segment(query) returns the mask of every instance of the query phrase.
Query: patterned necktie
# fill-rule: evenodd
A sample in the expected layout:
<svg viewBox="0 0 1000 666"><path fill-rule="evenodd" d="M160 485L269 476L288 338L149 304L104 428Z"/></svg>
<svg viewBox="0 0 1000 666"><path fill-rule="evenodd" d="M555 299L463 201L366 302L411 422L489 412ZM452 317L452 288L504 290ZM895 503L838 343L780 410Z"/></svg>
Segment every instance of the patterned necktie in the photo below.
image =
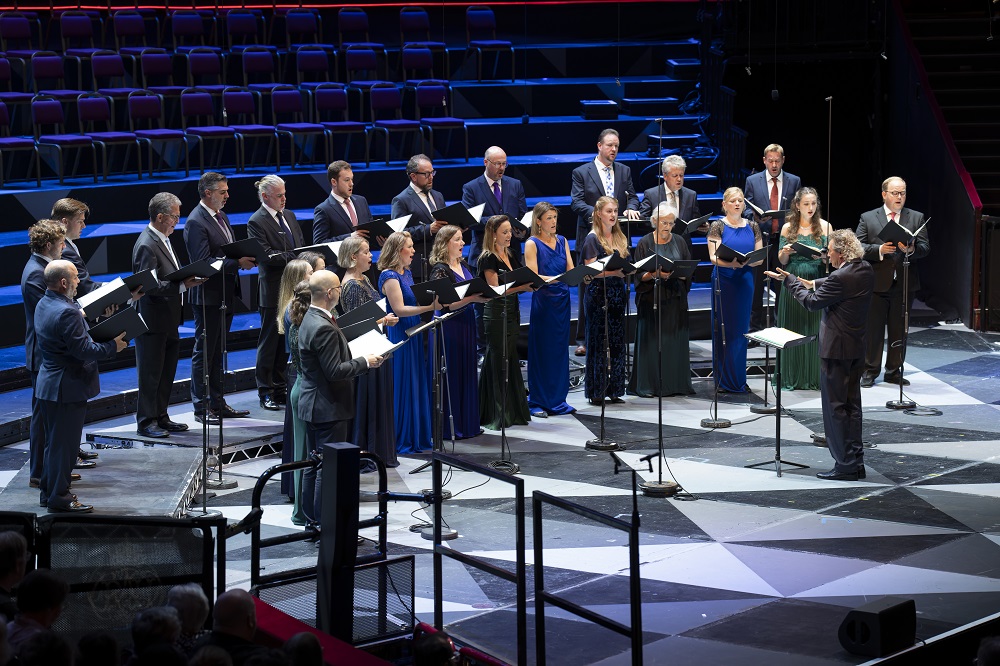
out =
<svg viewBox="0 0 1000 666"><path fill-rule="evenodd" d="M429 210L433 213L436 209L433 200L429 191L424 192Z"/></svg>
<svg viewBox="0 0 1000 666"><path fill-rule="evenodd" d="M290 229L287 225L283 215L282 211L276 211L276 219L278 223L281 230L286 237L289 243L294 244L294 243Z"/></svg>
<svg viewBox="0 0 1000 666"><path fill-rule="evenodd" d="M605 173L605 183L606 195L610 197L614 197L614 184L612 178L612 170L610 166L606 166L604 169Z"/></svg>
<svg viewBox="0 0 1000 666"><path fill-rule="evenodd" d="M354 208L350 198L345 198L344 202L349 216L351 220L352 226L356 227L358 224L358 219Z"/></svg>
<svg viewBox="0 0 1000 666"><path fill-rule="evenodd" d="M493 193L499 206L502 208L502 196L499 181L495 181L493 184Z"/></svg>
<svg viewBox="0 0 1000 666"><path fill-rule="evenodd" d="M890 221L895 221L895 217L896 213L894 212L890 212L890 216L889 217Z"/></svg>

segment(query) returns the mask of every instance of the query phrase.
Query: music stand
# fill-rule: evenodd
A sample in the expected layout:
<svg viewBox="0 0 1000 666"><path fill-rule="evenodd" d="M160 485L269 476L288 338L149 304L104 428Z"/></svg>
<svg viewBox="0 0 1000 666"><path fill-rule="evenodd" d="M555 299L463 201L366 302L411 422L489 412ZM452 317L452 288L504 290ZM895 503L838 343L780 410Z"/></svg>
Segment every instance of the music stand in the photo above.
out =
<svg viewBox="0 0 1000 666"><path fill-rule="evenodd" d="M781 351L786 348L798 346L815 340L817 336L804 336L784 328L773 327L744 335L749 339L754 340L769 348L774 348L776 353L774 378L772 384L775 389L775 455L773 461L766 461L745 465L744 468L756 468L774 463L778 478L782 476L781 464L787 465L800 469L808 469L809 465L782 460L781 455L781 439L780 430L781 408Z"/></svg>

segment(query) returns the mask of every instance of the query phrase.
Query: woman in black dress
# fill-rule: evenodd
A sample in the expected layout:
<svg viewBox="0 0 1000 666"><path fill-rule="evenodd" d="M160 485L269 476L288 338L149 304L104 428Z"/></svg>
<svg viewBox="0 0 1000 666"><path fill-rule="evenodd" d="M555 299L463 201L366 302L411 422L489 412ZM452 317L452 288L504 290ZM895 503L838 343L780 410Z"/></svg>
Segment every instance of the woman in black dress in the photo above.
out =
<svg viewBox="0 0 1000 666"><path fill-rule="evenodd" d="M637 322L633 369L628 390L629 394L647 397L656 396L658 385L662 396L693 394L690 366L688 313L688 294L691 280L658 271L639 273L636 284ZM684 237L672 234L676 218L665 202L652 211L651 220L654 230L641 239L635 251L635 260L639 261L655 253L672 260L690 260L690 250ZM660 374L657 373L657 358L660 358Z"/></svg>

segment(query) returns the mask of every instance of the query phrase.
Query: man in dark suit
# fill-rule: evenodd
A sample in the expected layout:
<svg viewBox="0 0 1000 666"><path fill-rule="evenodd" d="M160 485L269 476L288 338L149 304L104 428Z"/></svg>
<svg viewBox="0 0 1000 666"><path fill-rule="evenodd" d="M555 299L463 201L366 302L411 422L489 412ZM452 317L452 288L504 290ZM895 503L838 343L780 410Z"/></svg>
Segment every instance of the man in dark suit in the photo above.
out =
<svg viewBox="0 0 1000 666"><path fill-rule="evenodd" d="M285 350L284 336L279 334L277 328L277 312L280 283L285 265L296 256L293 249L304 246L303 235L293 211L286 209L286 188L284 180L275 175L267 175L255 183L262 206L248 220L248 235L261 243L268 257L259 264L259 286L258 301L261 325L258 341L255 374L260 403L264 409L278 411L286 400L286 369L288 356Z"/></svg>
<svg viewBox="0 0 1000 666"><path fill-rule="evenodd" d="M49 512L90 512L94 507L79 502L69 491L72 470L76 461L86 415L87 401L100 391L97 361L113 358L116 353L128 346L123 333L113 340L102 343L92 341L81 307L73 300L79 280L75 266L70 261L54 260L46 266L44 275L47 291L35 310L36 337L43 358L37 381L36 392L45 426L46 436L43 470L40 482L40 504L47 507Z"/></svg>
<svg viewBox="0 0 1000 666"><path fill-rule="evenodd" d="M182 323L182 293L203 281L197 277L189 278L182 283L164 280L163 276L175 271L181 267L169 239L180 218L180 199L172 193L160 192L153 196L148 205L150 222L140 235L133 247L132 260L133 271L155 270L158 286L144 293L144 297L138 301L138 308L149 330L135 339L138 386L136 421L138 434L156 438L168 437L170 432L188 431L188 425L171 421L167 411L177 366L179 350L178 326Z"/></svg>
<svg viewBox="0 0 1000 666"><path fill-rule="evenodd" d="M324 443L350 441L350 428L355 409L354 377L380 365L383 359L379 356L352 357L347 340L334 319L332 313L340 298L340 279L328 269L314 272L310 279L311 303L299 328L300 378L300 391L297 407L299 418L308 424L308 446L310 451L319 452ZM309 525L316 526L319 521L319 503L316 499L316 468L309 468L303 476L303 509Z"/></svg>
<svg viewBox="0 0 1000 666"><path fill-rule="evenodd" d="M580 260L580 253L585 239L592 227L592 217L594 205L601 196L612 196L618 200L620 214L631 220L639 220L639 201L634 188L630 168L615 161L619 150L620 140L618 132L613 129L605 129L600 133L597 145L598 153L594 160L578 167L572 171L571 208L578 216L575 246L578 264ZM586 328L583 293L583 284L578 289L578 321L576 339L581 343L574 354L582 357L586 352L582 342L585 337Z"/></svg>
<svg viewBox="0 0 1000 666"><path fill-rule="evenodd" d="M825 433L828 447L835 461L834 469L816 474L821 479L854 481L865 477L862 432L862 408L860 382L864 364L865 336L875 277L870 264L862 259L863 249L851 230L836 230L829 237L828 250L830 262L837 269L828 276L811 281L801 279L777 267L768 273L770 277L783 280L787 292L810 311L823 310L819 334L819 354L821 362L821 393Z"/></svg>
<svg viewBox="0 0 1000 666"><path fill-rule="evenodd" d="M655 187L645 190L639 209L640 216L648 219L661 203L665 202L676 217L685 221L690 221L701 216L696 191L683 186L686 169L686 162L678 155L670 155L663 160L661 168L664 181ZM690 229L686 229L684 235L689 247L692 247ZM707 233L709 226L706 221L697 229L701 232Z"/></svg>
<svg viewBox="0 0 1000 666"><path fill-rule="evenodd" d="M908 254L911 262L908 274L908 289L905 295L907 308L911 307L914 295L920 286L918 273L912 261L928 255L930 248L926 229L921 230L909 246L883 241L879 234L891 219L913 233L925 223L923 213L904 207L906 196L906 182L897 177L890 177L882 183L883 206L861 214L856 234L864 249L864 258L872 264L876 275L862 386L869 387L873 385L882 365L882 349L886 339L890 342L886 357L884 382L909 385L909 381L902 377L901 368L906 356L902 341L905 333L903 325L903 256Z"/></svg>
<svg viewBox="0 0 1000 666"><path fill-rule="evenodd" d="M772 143L765 148L763 159L765 170L753 174L747 178L744 190L745 200L764 210L787 210L796 192L801 186L800 178L783 170L785 157L782 145ZM767 266L774 267L779 265L777 254L778 248L777 237L784 220L776 218L766 218L757 220L760 227L763 243L768 246L768 258ZM754 275L755 280L751 316L751 330L758 330L764 328L766 324L765 318L762 314L762 305L764 286L763 271L766 266L756 268ZM743 217L753 220L755 213L749 204L744 211ZM773 284L772 289L776 294L780 284Z"/></svg>
<svg viewBox="0 0 1000 666"><path fill-rule="evenodd" d="M313 227L313 243L320 243L340 241L352 235L367 238L368 231L355 229L360 224L364 224L372 221L372 216L367 200L362 196L353 194L354 181L352 165L346 161L338 160L328 165L327 174L331 187L331 194L320 204L314 208ZM337 266L328 267L331 271Z"/></svg>
<svg viewBox="0 0 1000 666"><path fill-rule="evenodd" d="M59 259L63 250L66 230L64 224L51 220L40 220L28 230L30 256L23 270L21 281L21 291L25 314L26 333L25 340L26 366L30 374L32 387L36 387L42 359L37 343L34 321L36 307L45 294L44 269L51 261ZM42 473L45 439L45 429L36 392L33 390L29 432L29 485L37 488Z"/></svg>
<svg viewBox="0 0 1000 666"><path fill-rule="evenodd" d="M475 275L478 269L478 259L482 249L485 224L492 217L500 214L509 216L514 238L510 246L511 253L522 264L521 242L528 237L529 233L519 222L528 210L523 187L520 181L505 174L507 166L507 154L499 147L493 146L487 149L484 157L485 173L475 179L464 184L462 190L462 203L467 209L485 203L480 222L470 227L471 237L469 248L468 263ZM476 318L478 354L481 358L485 351L485 338L482 321L483 311L483 304L476 302L473 306Z"/></svg>
<svg viewBox="0 0 1000 666"><path fill-rule="evenodd" d="M393 219L412 214L407 230L410 234L417 252L410 267L416 281L429 274L429 266L425 266L433 241L433 237L445 223L435 219L432 212L445 207L445 199L441 193L433 189L434 177L436 173L430 158L420 153L410 158L405 168L410 184L391 200L391 215Z"/></svg>
<svg viewBox="0 0 1000 666"><path fill-rule="evenodd" d="M62 253L62 258L72 262L77 267L80 283L77 293L78 296L85 295L102 285L92 279L86 264L82 258L75 243L80 237L83 230L86 226L86 219L90 212L89 207L83 202L70 198L63 198L56 201L53 205L50 218L63 224L66 228L65 246Z"/></svg>
<svg viewBox="0 0 1000 666"><path fill-rule="evenodd" d="M207 419L210 424L219 424L219 416L228 418L249 416L249 411L234 409L224 402L222 336L227 335L232 321L234 299L239 293L238 271L253 268L255 261L253 257L242 257L237 260L225 258L222 270L202 284L191 289L190 301L195 319L195 345L192 355L191 392L196 421L203 422ZM199 179L198 190L201 200L187 217L184 229L184 238L190 262L224 256L221 246L236 241L227 216L222 210L229 196L226 176L216 172L207 172ZM208 387L204 386L205 367L208 367ZM219 307L225 304L226 317L224 322Z"/></svg>

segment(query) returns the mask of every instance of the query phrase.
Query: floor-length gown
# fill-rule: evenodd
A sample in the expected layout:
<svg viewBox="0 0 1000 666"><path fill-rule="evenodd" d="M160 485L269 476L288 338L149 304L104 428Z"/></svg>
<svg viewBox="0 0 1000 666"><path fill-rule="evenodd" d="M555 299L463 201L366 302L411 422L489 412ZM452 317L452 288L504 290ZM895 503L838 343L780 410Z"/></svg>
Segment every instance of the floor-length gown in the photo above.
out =
<svg viewBox="0 0 1000 666"><path fill-rule="evenodd" d="M353 424L352 443L363 450L377 455L387 467L397 467L395 425L393 359L389 358L378 367L358 376L356 380L356 409ZM364 275L361 280L348 280L342 285L340 305L344 314L371 301L382 298Z"/></svg>
<svg viewBox="0 0 1000 666"><path fill-rule="evenodd" d="M660 280L658 299L659 309L653 308L657 295L655 280L636 282L637 320L632 371L628 389L630 394L646 397L656 397L658 382L663 396L694 393L691 380L688 311L688 293L691 282L672 277ZM636 262L655 253L673 260L688 260L692 257L684 237L674 234L668 243L656 244L653 232L641 239L635 251ZM660 359L660 374L656 374L658 355ZM658 330L663 330L658 348Z"/></svg>
<svg viewBox="0 0 1000 666"><path fill-rule="evenodd" d="M817 340L805 344L789 348L781 352L781 379L782 389L791 390L819 390L820 363ZM804 335L818 335L822 311L809 312L795 298L780 298L777 305L777 325ZM789 262L783 269L803 279L810 280L820 277L824 274L825 266L821 260L794 252L789 258ZM824 234L818 243L811 235L799 234L796 240L800 243L819 249L826 248L828 238ZM779 249L791 242L782 234L779 241Z"/></svg>
<svg viewBox="0 0 1000 666"><path fill-rule="evenodd" d="M477 373L477 339L475 314L472 305L467 305L443 323L443 336L447 374L447 394L442 396L444 415L442 439L451 439L451 416L454 420L455 440L477 436L480 432L480 412ZM468 266L463 261L459 275L445 263L435 264L431 272L430 280L447 278L456 283L474 278Z"/></svg>
<svg viewBox="0 0 1000 666"><path fill-rule="evenodd" d="M569 364L570 294L568 285L560 282L554 282L541 288L532 294L528 343L528 404L531 409L543 409L549 414L556 415L572 413L576 410L566 402L569 386ZM527 242L535 244L539 275L555 276L565 272L567 263L565 238L557 235L554 250L538 238L529 238Z"/></svg>
<svg viewBox="0 0 1000 666"><path fill-rule="evenodd" d="M626 391L626 370L627 350L625 326L626 309L628 300L624 279L619 277L594 279L586 288L584 296L586 312L586 352L585 395L590 400L621 397ZM586 238L581 256L586 259L607 255L595 234L591 233ZM610 348L611 373L608 377L607 356ZM607 322L604 314L605 298L607 302ZM605 325L607 325L607 339L610 344L606 347Z"/></svg>
<svg viewBox="0 0 1000 666"><path fill-rule="evenodd" d="M753 268L746 266L739 268L716 267L712 271L713 291L718 287L719 293L713 295L712 303L713 345L713 357L718 388L724 392L741 393L747 391L746 368L748 340L745 335L749 330L754 284ZM731 227L722 220L714 222L709 233L710 238L721 237L722 243L743 254L753 251L760 233L756 224L750 220L740 228ZM721 332L724 328L725 333L724 340Z"/></svg>
<svg viewBox="0 0 1000 666"><path fill-rule="evenodd" d="M524 425L531 421L518 357L517 346L520 324L518 293L507 296L491 299L484 307L484 329L487 345L479 380L480 422L484 428L499 430L501 426ZM495 271L503 283L502 277L505 272L521 267L516 257L510 257L511 269L493 254L481 259L478 266L481 277L488 270ZM505 367L507 389L505 394Z"/></svg>
<svg viewBox="0 0 1000 666"><path fill-rule="evenodd" d="M431 406L431 381L424 337L422 333L393 352L393 399L395 406L396 451L401 454L418 453L432 449ZM379 292L385 295L385 283L390 280L398 280L405 306L418 306L412 290L413 278L409 270L399 273L390 269L381 272L379 279ZM421 323L419 315L404 317L400 316L397 325L387 328L387 337L393 342L406 341L406 330Z"/></svg>

